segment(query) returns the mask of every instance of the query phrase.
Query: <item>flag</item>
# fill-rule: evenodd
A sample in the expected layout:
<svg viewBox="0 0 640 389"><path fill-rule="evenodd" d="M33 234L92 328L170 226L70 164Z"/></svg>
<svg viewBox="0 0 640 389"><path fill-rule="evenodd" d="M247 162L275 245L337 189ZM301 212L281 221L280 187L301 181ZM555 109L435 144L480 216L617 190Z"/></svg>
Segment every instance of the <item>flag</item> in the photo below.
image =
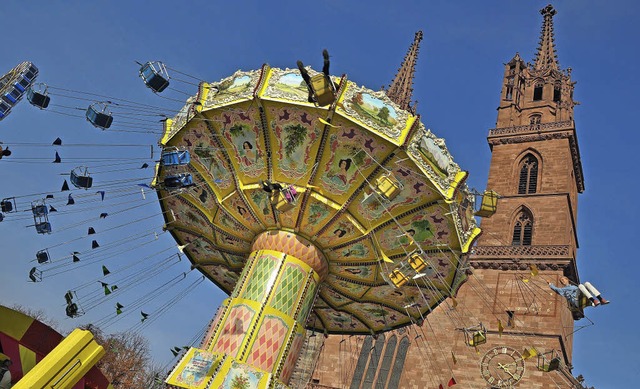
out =
<svg viewBox="0 0 640 389"><path fill-rule="evenodd" d="M108 283L100 282L103 288L104 288L104 292L105 296L110 294L113 293L109 290L108 285L109 285Z"/></svg>
<svg viewBox="0 0 640 389"><path fill-rule="evenodd" d="M54 163L61 163L61 158L56 150L55 154L55 158L53 162Z"/></svg>
<svg viewBox="0 0 640 389"><path fill-rule="evenodd" d="M448 387L450 387L456 384L457 383L454 377L453 377L449 380L448 385Z"/></svg>
<svg viewBox="0 0 640 389"><path fill-rule="evenodd" d="M108 215L108 213L101 213L99 217L102 218L106 218Z"/></svg>
<svg viewBox="0 0 640 389"><path fill-rule="evenodd" d="M504 328L500 319L498 319L498 331L500 336L501 336L504 330Z"/></svg>
<svg viewBox="0 0 640 389"><path fill-rule="evenodd" d="M95 240L93 240L92 243L92 249L96 249L96 248L100 247L97 241Z"/></svg>
<svg viewBox="0 0 640 389"><path fill-rule="evenodd" d="M451 351L451 354L454 365L457 364L457 357L456 359L455 355L453 351Z"/></svg>
<svg viewBox="0 0 640 389"><path fill-rule="evenodd" d="M101 195L101 199L103 202L105 195L106 192L104 191L97 191L96 193L100 194Z"/></svg>
<svg viewBox="0 0 640 389"><path fill-rule="evenodd" d="M117 302L116 307L116 314L118 315L122 313L122 308L123 308L125 307L121 304Z"/></svg>
<svg viewBox="0 0 640 389"><path fill-rule="evenodd" d="M103 275L105 276L111 273L110 272L106 267L107 266L102 265L102 267Z"/></svg>
<svg viewBox="0 0 640 389"><path fill-rule="evenodd" d="M143 322L148 318L149 314L147 314L142 311L141 312L142 317L141 322Z"/></svg>
<svg viewBox="0 0 640 389"><path fill-rule="evenodd" d="M61 191L68 191L69 189L68 183L67 182L65 178L63 185L61 189Z"/></svg>
<svg viewBox="0 0 640 389"><path fill-rule="evenodd" d="M96 232L94 228L93 227L89 227L88 230L88 235L95 234Z"/></svg>
<svg viewBox="0 0 640 389"><path fill-rule="evenodd" d="M66 205L71 205L75 204L75 202L71 194L69 194L68 197L68 201ZM65 182L66 184L66 181Z"/></svg>
<svg viewBox="0 0 640 389"><path fill-rule="evenodd" d="M56 138L52 144L53 145L62 145L62 141L61 138L57 137L59 138Z"/></svg>
<svg viewBox="0 0 640 389"><path fill-rule="evenodd" d="M78 256L79 252L73 252L72 255L73 262L79 262L80 260Z"/></svg>

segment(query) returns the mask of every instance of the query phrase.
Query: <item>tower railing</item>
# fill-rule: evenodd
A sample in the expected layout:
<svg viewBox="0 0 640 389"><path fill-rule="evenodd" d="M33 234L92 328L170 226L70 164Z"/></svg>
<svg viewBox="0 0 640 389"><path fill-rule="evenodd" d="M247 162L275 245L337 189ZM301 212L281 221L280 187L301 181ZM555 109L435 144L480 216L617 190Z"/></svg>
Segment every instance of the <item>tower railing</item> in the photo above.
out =
<svg viewBox="0 0 640 389"><path fill-rule="evenodd" d="M574 128L574 121L562 121L560 122L556 122L537 124L531 124L507 127L490 129L489 132L489 137L511 135L518 134L531 133L535 133L543 131L555 130L564 129L569 129Z"/></svg>

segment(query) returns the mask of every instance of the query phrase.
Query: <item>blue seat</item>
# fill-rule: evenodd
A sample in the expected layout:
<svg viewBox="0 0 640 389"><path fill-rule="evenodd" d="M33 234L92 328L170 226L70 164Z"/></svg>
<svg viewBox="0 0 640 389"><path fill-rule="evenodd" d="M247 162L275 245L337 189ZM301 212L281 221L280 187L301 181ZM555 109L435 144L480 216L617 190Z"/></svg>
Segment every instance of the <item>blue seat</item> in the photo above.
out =
<svg viewBox="0 0 640 389"><path fill-rule="evenodd" d="M140 68L139 73L140 77L142 78L146 85L156 93L160 93L169 86L168 75L165 67L163 63L159 62L147 62Z"/></svg>
<svg viewBox="0 0 640 389"><path fill-rule="evenodd" d="M161 156L163 166L168 166L185 165L190 162L190 154L188 150L181 150L176 149L172 150L162 151L162 158Z"/></svg>
<svg viewBox="0 0 640 389"><path fill-rule="evenodd" d="M3 100L0 100L0 119L6 117L9 113L11 111L12 105L8 103Z"/></svg>
<svg viewBox="0 0 640 389"><path fill-rule="evenodd" d="M40 223L36 223L35 226L37 233L42 234L46 234L51 233L52 229L51 228L51 224L48 222L38 222Z"/></svg>
<svg viewBox="0 0 640 389"><path fill-rule="evenodd" d="M28 79L23 76L23 77L14 84L14 87L23 93L30 87L31 83Z"/></svg>
<svg viewBox="0 0 640 389"><path fill-rule="evenodd" d="M104 129L108 129L111 125L113 121L113 118L110 111L108 111L106 104L102 103L95 103L90 105L87 109L86 114L86 119L93 125L98 128Z"/></svg>

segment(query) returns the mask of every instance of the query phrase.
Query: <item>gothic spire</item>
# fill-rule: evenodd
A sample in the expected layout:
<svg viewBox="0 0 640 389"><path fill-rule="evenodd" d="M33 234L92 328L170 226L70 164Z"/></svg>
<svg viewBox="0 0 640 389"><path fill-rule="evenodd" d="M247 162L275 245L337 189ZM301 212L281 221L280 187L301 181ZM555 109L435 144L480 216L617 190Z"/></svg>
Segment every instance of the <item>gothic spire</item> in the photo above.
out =
<svg viewBox="0 0 640 389"><path fill-rule="evenodd" d="M387 96L401 108L410 112L415 113L415 106L411 106L411 102L413 89L413 79L415 71L415 67L419 50L419 44L423 37L422 30L415 33L414 40L412 44L404 58L403 62L390 86L386 91Z"/></svg>
<svg viewBox="0 0 640 389"><path fill-rule="evenodd" d="M549 68L555 70L559 70L559 66L556 53L554 40L553 17L557 12L550 3L540 11L544 18L542 28L539 44L534 63L534 69L539 70Z"/></svg>

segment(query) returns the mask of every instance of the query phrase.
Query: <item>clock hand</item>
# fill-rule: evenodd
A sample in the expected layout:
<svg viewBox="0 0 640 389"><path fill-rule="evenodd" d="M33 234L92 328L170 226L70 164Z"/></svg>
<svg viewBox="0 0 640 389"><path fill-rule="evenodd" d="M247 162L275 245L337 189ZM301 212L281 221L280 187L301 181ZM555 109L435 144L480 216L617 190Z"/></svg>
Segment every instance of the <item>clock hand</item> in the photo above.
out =
<svg viewBox="0 0 640 389"><path fill-rule="evenodd" d="M511 373L507 367L507 366L511 364L508 364L504 365L500 363L498 363L499 368L503 369L505 372L513 378L515 379L514 375Z"/></svg>

